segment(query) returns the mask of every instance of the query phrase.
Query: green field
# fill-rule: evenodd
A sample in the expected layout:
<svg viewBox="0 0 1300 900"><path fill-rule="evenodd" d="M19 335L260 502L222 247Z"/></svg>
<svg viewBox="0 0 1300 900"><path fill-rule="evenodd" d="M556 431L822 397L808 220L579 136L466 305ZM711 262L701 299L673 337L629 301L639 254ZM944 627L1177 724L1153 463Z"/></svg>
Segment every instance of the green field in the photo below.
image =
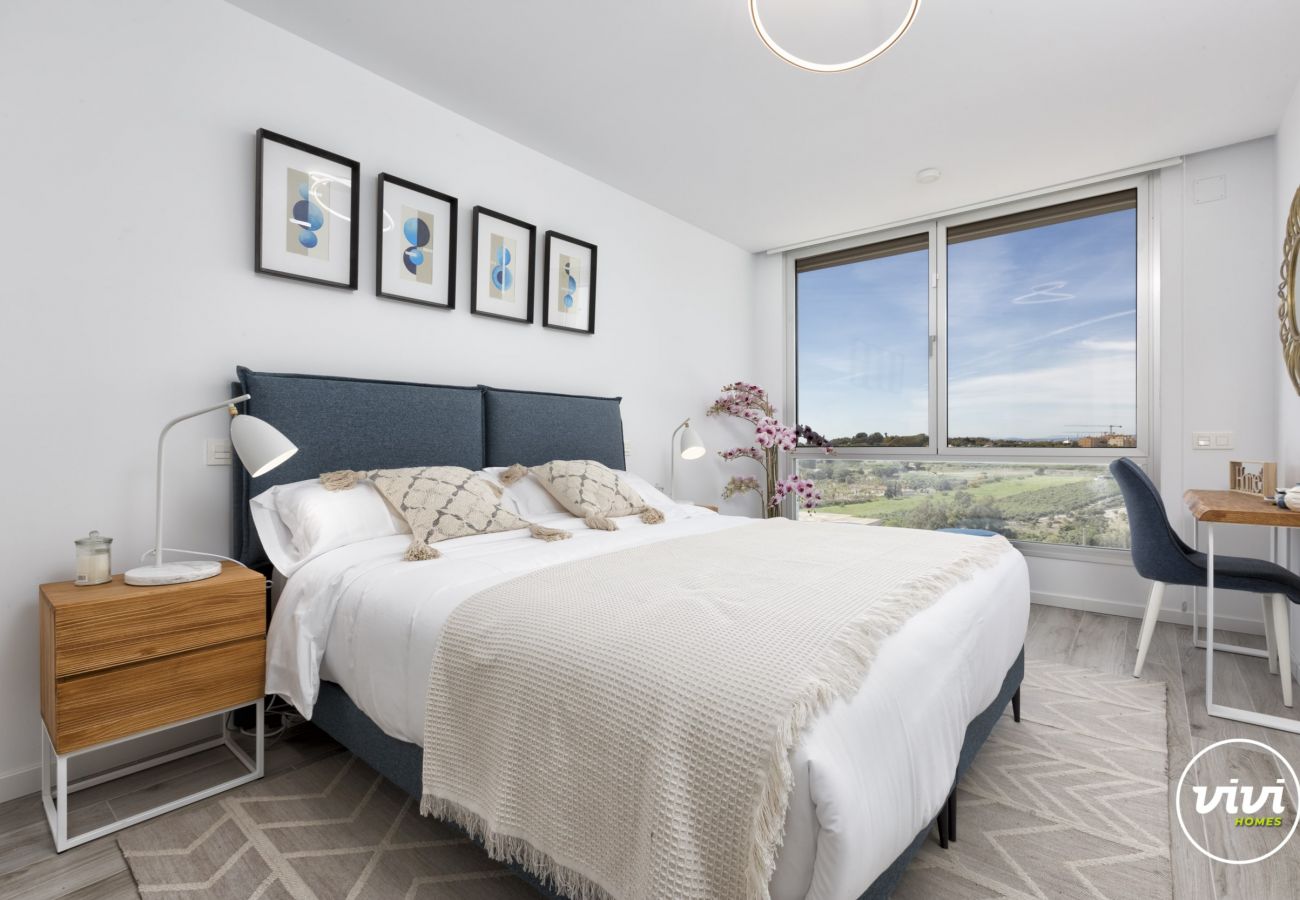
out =
<svg viewBox="0 0 1300 900"><path fill-rule="evenodd" d="M1048 475L1029 475L1022 477L1012 478L961 488L978 500L999 500L1043 489L1080 483L1080 476ZM821 511L858 517L881 518L916 508L935 495L930 493L918 493L913 495L889 499L885 498L871 501L844 505L819 507Z"/></svg>
<svg viewBox="0 0 1300 900"><path fill-rule="evenodd" d="M930 529L953 527L987 528L1021 541L1121 548L1129 546L1128 524L1118 486L1098 466L928 462L819 461L803 474L816 479L827 501L818 512L879 520L882 525Z"/></svg>

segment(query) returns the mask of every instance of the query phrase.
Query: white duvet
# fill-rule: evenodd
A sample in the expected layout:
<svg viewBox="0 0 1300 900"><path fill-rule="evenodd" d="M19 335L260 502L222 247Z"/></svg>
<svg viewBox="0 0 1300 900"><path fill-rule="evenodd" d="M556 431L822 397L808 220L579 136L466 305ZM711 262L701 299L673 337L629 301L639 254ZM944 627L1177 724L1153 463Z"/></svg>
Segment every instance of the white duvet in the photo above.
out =
<svg viewBox="0 0 1300 900"><path fill-rule="evenodd" d="M920 613L883 645L862 688L850 703L839 702L807 731L793 755L795 778L783 845L771 886L773 900L855 900L928 823L947 795L968 723L996 697L1006 672L1023 646L1029 609L1028 573L1022 556L1012 552ZM419 563L402 561L410 536L387 537L336 549L310 561L289 578L279 599L268 636L267 691L285 696L309 719L323 679L336 682L381 729L396 738L420 745L430 665L443 624L454 607L486 587L545 566L650 542L746 525L752 520L718 515L698 507L676 506L666 509L667 522L652 526L621 518L619 532L588 531L580 520L555 515L541 521L575 532L572 540L545 543L511 532L440 542L441 559Z"/></svg>

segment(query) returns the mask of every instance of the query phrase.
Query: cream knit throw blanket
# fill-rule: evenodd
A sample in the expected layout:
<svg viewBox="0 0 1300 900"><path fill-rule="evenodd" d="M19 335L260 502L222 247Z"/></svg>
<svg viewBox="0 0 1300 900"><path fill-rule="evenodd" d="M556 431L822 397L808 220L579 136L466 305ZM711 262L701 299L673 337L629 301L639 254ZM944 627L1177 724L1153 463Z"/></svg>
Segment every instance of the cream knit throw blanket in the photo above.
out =
<svg viewBox="0 0 1300 900"><path fill-rule="evenodd" d="M794 522L778 519L704 535L679 538L551 567L486 589L458 606L446 624L433 661L424 732L423 812L457 823L483 842L492 858L517 863L574 900L767 900L792 784L790 753L804 728L836 700L857 693L882 642L949 589L1011 550L1006 540L898 529Z"/></svg>

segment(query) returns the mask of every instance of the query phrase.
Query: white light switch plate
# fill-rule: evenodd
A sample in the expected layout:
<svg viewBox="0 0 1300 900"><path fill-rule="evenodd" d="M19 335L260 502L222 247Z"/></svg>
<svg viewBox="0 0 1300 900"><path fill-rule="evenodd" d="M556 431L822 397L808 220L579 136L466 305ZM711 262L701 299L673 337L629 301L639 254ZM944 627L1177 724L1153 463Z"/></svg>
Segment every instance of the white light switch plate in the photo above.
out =
<svg viewBox="0 0 1300 900"><path fill-rule="evenodd" d="M205 443L205 463L209 466L232 466L232 449L230 439L207 439Z"/></svg>
<svg viewBox="0 0 1300 900"><path fill-rule="evenodd" d="M1234 433L1230 431L1197 431L1192 434L1193 449L1202 450L1223 450L1234 449L1235 445Z"/></svg>

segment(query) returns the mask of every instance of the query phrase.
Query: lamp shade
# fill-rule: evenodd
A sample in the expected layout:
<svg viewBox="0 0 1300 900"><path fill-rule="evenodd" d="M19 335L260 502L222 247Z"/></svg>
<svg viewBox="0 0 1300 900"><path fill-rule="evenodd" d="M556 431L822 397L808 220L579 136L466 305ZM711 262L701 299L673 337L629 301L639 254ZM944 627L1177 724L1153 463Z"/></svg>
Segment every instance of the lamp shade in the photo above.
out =
<svg viewBox="0 0 1300 900"><path fill-rule="evenodd" d="M254 478L262 475L278 466L296 453L299 449L273 426L251 415L242 414L232 417L230 425L230 436L233 447L241 462Z"/></svg>
<svg viewBox="0 0 1300 900"><path fill-rule="evenodd" d="M678 452L683 460L693 460L702 457L706 452L705 446L691 426L687 423L682 430L679 437Z"/></svg>

